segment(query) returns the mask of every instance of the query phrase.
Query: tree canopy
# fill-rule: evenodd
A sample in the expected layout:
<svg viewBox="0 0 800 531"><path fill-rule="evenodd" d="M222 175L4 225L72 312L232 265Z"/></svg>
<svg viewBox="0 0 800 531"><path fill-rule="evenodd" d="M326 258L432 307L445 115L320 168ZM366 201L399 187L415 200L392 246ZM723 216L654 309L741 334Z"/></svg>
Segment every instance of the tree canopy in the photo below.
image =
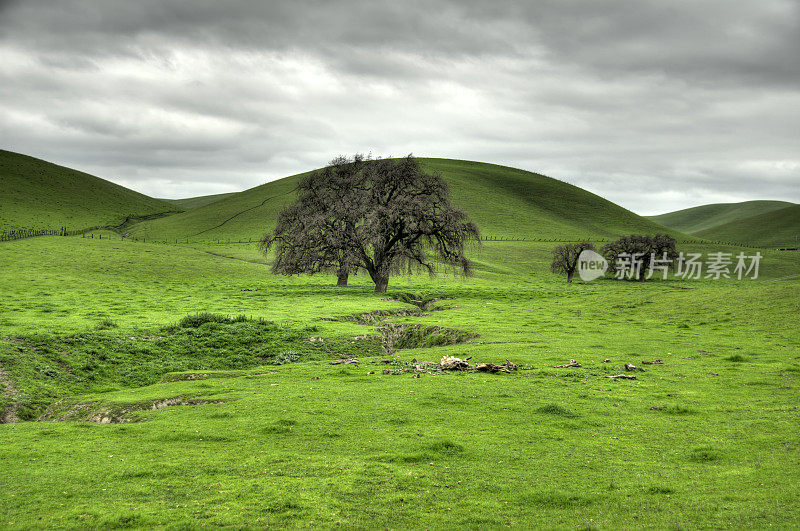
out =
<svg viewBox="0 0 800 531"><path fill-rule="evenodd" d="M325 168L304 178L298 187L298 200L279 214L275 230L261 238L261 248L265 253L274 248L276 254L272 272L283 274L334 272L339 276L339 285L346 285L347 275L362 270L367 272L375 284L375 292L386 292L391 274L421 270L436 274L439 265L467 275L472 273L471 263L464 253L470 243L479 241L479 230L463 212L451 205L447 184L439 175L425 172L420 163L410 155L399 159L370 159L356 154L354 158L338 157Z"/></svg>
<svg viewBox="0 0 800 531"><path fill-rule="evenodd" d="M609 263L610 270L617 272L617 278L624 278L644 281L654 269L666 270L678 256L675 239L667 234L645 235L634 235L624 236L617 240L606 245L602 249L602 254Z"/></svg>

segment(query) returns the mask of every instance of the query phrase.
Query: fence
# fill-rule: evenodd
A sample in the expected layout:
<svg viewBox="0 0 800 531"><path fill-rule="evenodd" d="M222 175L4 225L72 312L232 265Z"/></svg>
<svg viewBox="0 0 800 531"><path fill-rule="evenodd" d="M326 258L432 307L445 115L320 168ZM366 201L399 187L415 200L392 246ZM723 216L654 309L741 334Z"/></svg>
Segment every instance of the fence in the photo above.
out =
<svg viewBox="0 0 800 531"><path fill-rule="evenodd" d="M18 229L0 232L0 241L8 241L28 238L42 236L50 236L54 235L59 236L73 236L81 233L82 231L73 230L71 231L66 229L66 227L55 230L51 229Z"/></svg>
<svg viewBox="0 0 800 531"><path fill-rule="evenodd" d="M75 230L69 230L65 227L56 230L50 229L22 229L0 232L0 242L43 236L81 236L94 238L93 232L102 230L113 231L119 227L105 226L95 226L90 228ZM247 239L232 239L214 238L198 240L194 240L190 237L167 239L150 239L145 236L141 237L134 237L119 235L120 239L126 239L139 242L163 244L248 244L255 243L259 240ZM592 238L574 239L552 238L533 238L506 236L494 236L484 235L479 239L483 242L527 242L566 243L584 241L589 241L595 243L605 243L615 240L602 238L598 239ZM699 240L679 240L675 243L684 244L712 244L761 249L769 247L732 242ZM785 248L779 250L794 250ZM99 234L97 238L103 238Z"/></svg>

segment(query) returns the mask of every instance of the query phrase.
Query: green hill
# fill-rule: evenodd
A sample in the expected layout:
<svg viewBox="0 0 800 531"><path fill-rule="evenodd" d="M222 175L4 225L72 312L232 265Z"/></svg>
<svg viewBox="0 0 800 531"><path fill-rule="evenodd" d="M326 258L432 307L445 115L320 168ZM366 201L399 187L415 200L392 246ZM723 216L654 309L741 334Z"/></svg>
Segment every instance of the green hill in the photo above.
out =
<svg viewBox="0 0 800 531"><path fill-rule="evenodd" d="M182 210L191 210L220 200L236 194L238 192L232 192L228 193L225 193L210 195L178 199L161 199L175 205Z"/></svg>
<svg viewBox="0 0 800 531"><path fill-rule="evenodd" d="M739 220L782 209L794 205L793 203L782 201L755 200L737 203L729 203L709 204L654 216L645 216L650 220L670 228L687 233L692 234Z"/></svg>
<svg viewBox="0 0 800 531"><path fill-rule="evenodd" d="M547 239L607 238L633 232L650 233L667 231L664 227L633 213L590 192L558 180L526 171L498 165L468 161L430 158L421 160L428 170L438 170L449 183L454 203L466 211L485 236L506 238ZM294 200L294 189L303 173L271 182L177 215L142 223L133 228L132 235L157 240L182 240L199 241L256 239L274 226L277 214L282 208Z"/></svg>
<svg viewBox="0 0 800 531"><path fill-rule="evenodd" d="M720 241L735 242L750 245L770 247L797 247L800 240L800 205L793 205L789 207L734 221L695 233L697 236L714 241Z"/></svg>
<svg viewBox="0 0 800 531"><path fill-rule="evenodd" d="M97 177L22 154L0 150L0 231L19 229L57 229L64 227L73 230L105 225L119 225L129 216L143 216L178 210L173 204L147 196Z"/></svg>

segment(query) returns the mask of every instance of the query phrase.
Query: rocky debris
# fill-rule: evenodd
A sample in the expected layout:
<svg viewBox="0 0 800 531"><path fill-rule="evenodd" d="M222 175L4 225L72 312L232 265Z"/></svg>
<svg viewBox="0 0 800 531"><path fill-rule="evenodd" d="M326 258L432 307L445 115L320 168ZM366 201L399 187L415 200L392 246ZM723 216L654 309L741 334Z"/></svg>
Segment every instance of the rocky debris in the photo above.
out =
<svg viewBox="0 0 800 531"><path fill-rule="evenodd" d="M457 370L466 371L473 370L481 372L488 372L492 373L503 372L508 373L512 371L518 370L518 366L506 358L506 363L499 365L492 363L479 363L473 367L467 362L472 358L471 356L465 359L456 358L451 356L444 356L439 363L440 370ZM428 362L426 365L430 365Z"/></svg>
<svg viewBox="0 0 800 531"><path fill-rule="evenodd" d="M313 336L309 338L309 341L313 343L316 342L324 342L324 338L320 337Z"/></svg>
<svg viewBox="0 0 800 531"><path fill-rule="evenodd" d="M387 369L384 369L382 372L382 374L386 375L391 374L391 371Z"/></svg>
<svg viewBox="0 0 800 531"><path fill-rule="evenodd" d="M420 374L418 373L417 373L413 375L412 378L420 378Z"/></svg>
<svg viewBox="0 0 800 531"><path fill-rule="evenodd" d="M315 377L311 377L311 380L318 380L321 378L318 376L313 376Z"/></svg>
<svg viewBox="0 0 800 531"><path fill-rule="evenodd" d="M471 356L467 358L462 360L462 359L450 356L445 356L441 358L440 365L442 370L469 370L471 367L468 362Z"/></svg>
<svg viewBox="0 0 800 531"><path fill-rule="evenodd" d="M625 370L628 371L633 371L637 370L637 367L634 365L630 363L626 363L624 366Z"/></svg>
<svg viewBox="0 0 800 531"><path fill-rule="evenodd" d="M554 368L565 368L578 367L582 367L582 365L572 358L569 363L561 365L554 366Z"/></svg>
<svg viewBox="0 0 800 531"><path fill-rule="evenodd" d="M259 288L244 288L240 290L249 292L254 291L258 291Z"/></svg>
<svg viewBox="0 0 800 531"><path fill-rule="evenodd" d="M629 379L633 380L637 379L635 375L617 374L619 375L610 375L606 376L606 378L615 379Z"/></svg>
<svg viewBox="0 0 800 531"><path fill-rule="evenodd" d="M645 365L664 365L663 360L659 359L655 359L657 360L645 361L643 359L642 364Z"/></svg>
<svg viewBox="0 0 800 531"><path fill-rule="evenodd" d="M335 365L358 364L359 362L357 358L343 358L345 359L340 359L331 361L330 364Z"/></svg>
<svg viewBox="0 0 800 531"><path fill-rule="evenodd" d="M666 409L666 406L654 406L650 407L650 410L662 410Z"/></svg>
<svg viewBox="0 0 800 531"><path fill-rule="evenodd" d="M609 359L606 359L602 360L602 363L609 363L612 361Z"/></svg>
<svg viewBox="0 0 800 531"><path fill-rule="evenodd" d="M483 363L476 365L475 370L482 372L488 372L492 373L501 372L506 372L506 373L510 372L509 369L504 366L499 366L492 363Z"/></svg>

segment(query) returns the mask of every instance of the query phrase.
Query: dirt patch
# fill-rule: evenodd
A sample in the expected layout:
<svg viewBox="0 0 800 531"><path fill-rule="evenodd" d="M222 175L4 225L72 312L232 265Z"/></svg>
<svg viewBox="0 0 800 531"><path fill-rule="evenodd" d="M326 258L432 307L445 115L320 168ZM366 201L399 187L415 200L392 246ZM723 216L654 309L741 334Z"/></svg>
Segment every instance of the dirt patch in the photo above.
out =
<svg viewBox="0 0 800 531"><path fill-rule="evenodd" d="M5 423L14 423L19 421L17 415L18 405L15 400L16 398L17 392L16 388L4 369L0 365L0 382L4 387L3 395L7 398L8 403L0 414L0 424Z"/></svg>
<svg viewBox="0 0 800 531"><path fill-rule="evenodd" d="M426 348L466 343L480 337L478 334L460 330L436 326L429 326L418 324L402 324L388 323L378 330L381 335L383 349L389 355L399 349L418 348Z"/></svg>
<svg viewBox="0 0 800 531"><path fill-rule="evenodd" d="M145 421L146 419L132 412L136 411L149 410L153 411L176 406L194 406L219 403L223 400L209 400L179 397L169 398L115 406L96 402L74 404L66 412L57 410L60 402L54 404L37 421L73 421L92 422L104 424L115 424Z"/></svg>
<svg viewBox="0 0 800 531"><path fill-rule="evenodd" d="M403 309L404 310L378 310L360 313L347 316L342 316L327 318L321 318L321 320L337 322L350 322L362 325L374 325L383 323L387 319L391 317L426 317L431 315L423 311Z"/></svg>

